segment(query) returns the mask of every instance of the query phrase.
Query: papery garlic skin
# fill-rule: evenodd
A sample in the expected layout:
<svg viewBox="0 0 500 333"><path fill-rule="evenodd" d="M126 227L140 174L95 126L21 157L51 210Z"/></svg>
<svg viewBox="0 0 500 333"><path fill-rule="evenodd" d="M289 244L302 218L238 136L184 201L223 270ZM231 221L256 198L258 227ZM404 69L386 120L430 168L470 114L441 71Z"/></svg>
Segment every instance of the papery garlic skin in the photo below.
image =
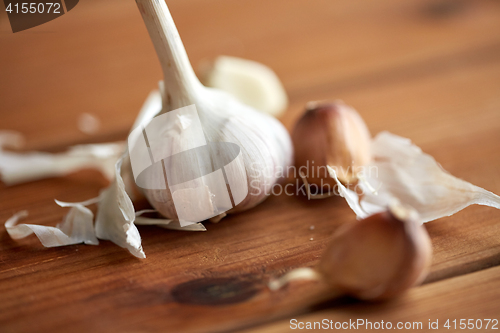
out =
<svg viewBox="0 0 500 333"><path fill-rule="evenodd" d="M197 79L192 69L174 23L165 3L149 0L136 0L154 44L164 72L164 80L160 87L162 98L162 113L195 104L204 134L207 142L231 142L240 146L247 177L249 193L245 199L228 213L241 211L254 207L268 195L284 169L292 162L293 149L288 132L275 118L261 113L239 101L228 93L218 90L204 87ZM178 219L172 199L172 195L169 190L158 190L144 189L144 193L151 205L167 218ZM178 151L186 150L190 145L188 139L175 148ZM158 179L148 179L148 182L165 182L159 176Z"/></svg>
<svg viewBox="0 0 500 333"><path fill-rule="evenodd" d="M414 210L396 203L387 211L376 214L362 220L343 225L335 234L329 246L323 255L318 268L325 280L336 290L359 299L372 300L387 299L398 295L415 285L421 283L427 274L431 263L432 255L432 248L429 236L419 220L418 215Z"/></svg>
<svg viewBox="0 0 500 333"><path fill-rule="evenodd" d="M80 170L89 168L99 170L107 179L113 179L114 175L114 164L125 148L124 142L92 144L83 144L70 147L66 152L60 153L34 152L16 152L3 150L3 147L21 148L24 139L21 134L13 131L0 130L0 180L7 185L13 185L52 177L63 176Z"/></svg>
<svg viewBox="0 0 500 333"><path fill-rule="evenodd" d="M219 56L215 60L211 67L202 75L202 82L208 87L216 88L227 92L236 97L242 102L260 111L273 116L278 117L282 115L288 106L288 99L284 88L279 79L272 69L258 62L240 58L227 56Z"/></svg>
<svg viewBox="0 0 500 333"><path fill-rule="evenodd" d="M18 224L19 220L28 216L28 211L21 211L15 214L4 223L5 227L9 236L13 239L22 239L34 233L45 247L53 247L70 245L82 243L93 245L100 244L96 237L93 222L93 212L85 206L97 202L97 197L80 203L68 203L55 200L58 205L62 207L70 207L70 209L64 218L63 222L54 227L50 226L29 224Z"/></svg>
<svg viewBox="0 0 500 333"><path fill-rule="evenodd" d="M370 146L370 133L364 121L356 111L342 102L338 101L334 103L309 103L305 113L297 123L292 133L295 152L295 165L298 171L303 170L303 175L309 183L322 187L329 186L330 188L336 184L329 176L326 167L328 165L336 170L339 180L345 184L355 183L358 179L357 174L371 161Z"/></svg>
<svg viewBox="0 0 500 333"><path fill-rule="evenodd" d="M145 254L142 248L141 239L139 232L134 224L136 216L133 204L125 189L125 185L121 173L122 164L128 155L124 153L115 164L115 176L113 181L110 186L102 191L99 196L98 209L96 217L95 226L96 234L99 239L109 240L121 247L128 249L130 253L139 258L146 258Z"/></svg>
<svg viewBox="0 0 500 333"><path fill-rule="evenodd" d="M369 172L365 173L365 180L359 184L359 189L362 195L348 188L344 188L340 181L337 184L341 194L359 218L364 218L372 214L384 211L389 203L395 199L411 206L418 212L422 222L428 222L443 217L452 215L472 204L484 205L500 209L500 196L453 176L442 168L440 164L431 156L425 153L408 139L386 132L381 132L372 140L371 149L374 158L367 168ZM329 172L332 179L339 179L334 172Z"/></svg>

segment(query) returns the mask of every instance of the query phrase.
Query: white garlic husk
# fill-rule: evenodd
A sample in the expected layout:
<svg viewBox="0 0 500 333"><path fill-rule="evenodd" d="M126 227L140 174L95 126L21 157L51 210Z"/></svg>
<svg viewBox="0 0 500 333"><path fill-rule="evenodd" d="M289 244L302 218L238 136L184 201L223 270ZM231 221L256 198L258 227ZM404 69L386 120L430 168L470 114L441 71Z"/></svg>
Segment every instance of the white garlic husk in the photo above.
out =
<svg viewBox="0 0 500 333"><path fill-rule="evenodd" d="M163 68L164 80L160 86L162 97L162 109L161 114L195 104L206 142L228 142L236 144L240 147L248 184L248 194L244 200L226 213L238 212L254 207L269 195L272 187L278 180L284 169L292 163L293 150L289 134L280 122L270 116L260 113L251 107L242 103L226 92L205 87L198 80L191 66L167 6L163 1L136 0ZM152 206L165 217L176 220L177 216L170 191L166 189L142 189L145 195ZM186 151L191 145L188 139L177 144L176 151ZM158 179L147 179L151 183L165 181L159 176ZM152 118L150 114L140 121L146 122ZM226 154L222 150L219 154Z"/></svg>
<svg viewBox="0 0 500 333"><path fill-rule="evenodd" d="M455 177L443 169L441 165L431 156L426 154L409 139L398 136L388 132L381 132L371 141L372 162L364 167L363 181L354 187L345 187L339 179L336 172L333 168L327 167L331 177L336 180L340 195L345 198L350 207L360 219L384 211L389 204L395 199L414 208L423 222L429 222L446 216L450 216L473 204L482 205L500 209L500 196L460 179Z"/></svg>

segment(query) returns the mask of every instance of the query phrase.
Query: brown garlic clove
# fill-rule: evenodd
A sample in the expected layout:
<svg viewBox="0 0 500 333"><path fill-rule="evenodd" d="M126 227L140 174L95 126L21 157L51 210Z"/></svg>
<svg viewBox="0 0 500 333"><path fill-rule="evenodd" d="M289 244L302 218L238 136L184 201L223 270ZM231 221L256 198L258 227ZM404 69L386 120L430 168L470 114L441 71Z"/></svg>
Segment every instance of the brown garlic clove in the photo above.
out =
<svg viewBox="0 0 500 333"><path fill-rule="evenodd" d="M396 296L411 287L422 282L426 275L431 262L432 250L430 239L425 228L420 222L417 214L413 209L394 203L388 211L373 215L363 220L342 226L334 236L331 242L331 246L325 251L319 265L318 270L325 280L336 290L342 293L359 299L372 300L384 299Z"/></svg>
<svg viewBox="0 0 500 333"><path fill-rule="evenodd" d="M357 173L361 171L361 168L370 162L370 133L361 116L352 108L341 102L320 104L316 103L309 103L305 113L297 123L291 135L295 150L295 166L309 182L322 188L335 186L335 181L327 174L326 165L336 169L339 180L345 184L357 182Z"/></svg>

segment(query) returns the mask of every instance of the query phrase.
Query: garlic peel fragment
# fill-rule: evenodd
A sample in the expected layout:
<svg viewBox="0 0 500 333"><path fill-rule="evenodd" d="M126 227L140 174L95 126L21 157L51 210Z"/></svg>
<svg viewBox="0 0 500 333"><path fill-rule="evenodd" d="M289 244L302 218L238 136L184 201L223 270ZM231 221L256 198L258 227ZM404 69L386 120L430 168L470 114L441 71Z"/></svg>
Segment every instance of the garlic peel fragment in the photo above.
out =
<svg viewBox="0 0 500 333"><path fill-rule="evenodd" d="M91 245L98 245L99 243L95 235L93 223L93 215L92 211L84 206L85 203L89 204L93 202L89 201L82 203L67 203L55 200L57 204L62 207L69 207L71 208L64 218L63 222L59 224L55 227L29 224L17 224L19 220L28 216L28 211L21 211L17 213L5 222L5 228L12 239L21 239L35 233L44 247L52 247L69 245L83 243Z"/></svg>
<svg viewBox="0 0 500 333"><path fill-rule="evenodd" d="M344 198L345 198L349 206L355 213L360 220L369 216L362 208L359 203L359 198L357 194L353 191L346 188L338 178L335 170L331 166L326 166L330 176L336 181L338 187L339 195Z"/></svg>
<svg viewBox="0 0 500 333"><path fill-rule="evenodd" d="M144 258L146 257L142 248L140 235L134 223L136 217L134 207L130 198L125 190L125 186L121 174L121 169L123 161L127 154L123 154L116 163L115 168L115 178L111 185L100 193L97 216L96 217L96 233L98 238L112 241L119 246L127 249L135 256L139 258Z"/></svg>
<svg viewBox="0 0 500 333"><path fill-rule="evenodd" d="M215 60L210 69L206 72L202 81L207 87L216 88L227 92L239 99L242 102L263 112L277 117L281 116L288 106L288 99L284 87L273 70L266 66L258 62L240 58L228 56L219 56Z"/></svg>
<svg viewBox="0 0 500 333"><path fill-rule="evenodd" d="M192 224L185 226L181 226L180 222L175 220L167 219L161 219L141 217L137 217L135 223L137 225L153 225L161 227L166 229L184 231L207 231L207 230L202 223L198 223Z"/></svg>
<svg viewBox="0 0 500 333"><path fill-rule="evenodd" d="M372 141L371 148L373 156L373 162L365 168L370 172L363 174L369 186L363 183L359 184L364 194L361 198L354 191L349 190L350 195L345 197L354 212L361 218L386 210L385 209L395 197L401 202L411 206L416 210L423 222L428 222L442 217L449 216L473 204L484 205L500 209L500 197L491 192L455 177L444 170L438 162L431 156L425 153L408 139L386 132L382 132ZM375 188L379 194L375 194L368 187ZM336 179L336 174L330 173L332 177ZM377 174L370 174L375 170Z"/></svg>
<svg viewBox="0 0 500 333"><path fill-rule="evenodd" d="M144 210L138 211L136 213L135 225L153 225L161 227L166 229L186 231L206 231L206 229L202 223L191 224L183 227L179 222L171 219L154 218L150 218L141 216L142 214L151 213L157 213L157 211L152 209L148 209Z"/></svg>
<svg viewBox="0 0 500 333"><path fill-rule="evenodd" d="M72 172L87 168L93 168L101 171L103 175L109 179L112 179L114 174L114 164L125 148L124 142L112 143L78 145L71 147L66 152L54 154L50 153L38 152L19 153L15 152L5 151L1 148L8 146L19 148L23 135L9 131L0 131L0 176L2 181L7 185L12 185L41 179L51 177L67 175Z"/></svg>

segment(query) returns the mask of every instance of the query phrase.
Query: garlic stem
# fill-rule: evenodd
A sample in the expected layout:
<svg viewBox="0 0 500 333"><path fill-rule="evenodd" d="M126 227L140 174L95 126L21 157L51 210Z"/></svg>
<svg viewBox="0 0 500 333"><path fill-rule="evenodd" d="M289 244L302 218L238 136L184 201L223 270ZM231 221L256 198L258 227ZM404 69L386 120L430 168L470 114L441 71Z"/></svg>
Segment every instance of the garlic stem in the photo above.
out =
<svg viewBox="0 0 500 333"><path fill-rule="evenodd" d="M135 0L138 6L161 64L164 76L163 107L163 112L167 112L187 105L194 104L194 98L196 91L201 85L193 70L178 32L168 8L164 0ZM173 94L177 98L170 98Z"/></svg>

